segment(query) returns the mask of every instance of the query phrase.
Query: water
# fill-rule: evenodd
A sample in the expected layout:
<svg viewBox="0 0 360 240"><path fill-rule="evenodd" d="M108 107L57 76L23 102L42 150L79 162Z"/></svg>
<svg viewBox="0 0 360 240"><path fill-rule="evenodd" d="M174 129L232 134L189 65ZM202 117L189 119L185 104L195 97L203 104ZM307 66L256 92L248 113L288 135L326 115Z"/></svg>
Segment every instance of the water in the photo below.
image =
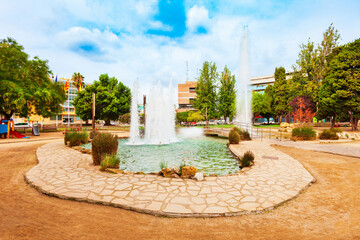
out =
<svg viewBox="0 0 360 240"><path fill-rule="evenodd" d="M157 145L174 143L178 141L175 135L175 108L173 96L175 96L171 81L168 88L163 87L159 82L157 86L153 87L147 97L147 102L145 116L145 135L143 139L139 139L139 130L137 106L138 106L137 100L138 98L137 81L132 90L131 124L130 139L127 144L132 145L144 145L153 144Z"/></svg>
<svg viewBox="0 0 360 240"><path fill-rule="evenodd" d="M250 73L249 55L248 34L248 27L244 25L244 28L241 40L240 51L240 60L239 75L237 83L236 116L236 121L240 123L251 124L252 115L251 110L251 96Z"/></svg>
<svg viewBox="0 0 360 240"><path fill-rule="evenodd" d="M118 154L121 160L120 169L135 172L140 171L146 173L156 172L160 171L160 162L165 161L168 167L179 167L183 161L188 165L195 166L200 171L206 174L215 174L220 175L235 174L239 169L238 162L233 158L226 145L227 141L228 140L208 137L183 138L179 136L180 141L176 143L164 145L127 145L127 140L119 140ZM90 143L85 147L91 147Z"/></svg>

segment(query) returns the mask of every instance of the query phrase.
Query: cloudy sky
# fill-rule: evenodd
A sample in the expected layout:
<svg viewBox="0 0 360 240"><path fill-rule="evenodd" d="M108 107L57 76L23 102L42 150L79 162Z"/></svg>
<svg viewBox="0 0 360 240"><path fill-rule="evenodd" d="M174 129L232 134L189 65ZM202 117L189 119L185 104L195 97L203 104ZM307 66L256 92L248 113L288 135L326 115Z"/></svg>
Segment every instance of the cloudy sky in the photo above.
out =
<svg viewBox="0 0 360 240"><path fill-rule="evenodd" d="M137 77L143 90L160 80L165 84L172 78L175 84L186 81L186 62L188 62L188 72L189 80L195 80L198 70L206 60L215 62L220 72L226 64L233 73L237 74L240 57L240 41L243 25L249 25L251 70L252 77L272 74L276 66L284 66L288 71L296 61L300 43L306 43L308 38L317 43L321 42L322 34L332 22L341 35L341 44L360 38L360 1L310 0L295 1L287 0L272 1L268 0L214 0L210 1L192 0L40 0L0 0L0 39L12 37L25 47L25 51L32 56L38 56L42 59L48 59L51 70L60 77L71 77L72 73L79 72L85 76L86 82L93 82L101 73L109 73L130 87Z"/></svg>

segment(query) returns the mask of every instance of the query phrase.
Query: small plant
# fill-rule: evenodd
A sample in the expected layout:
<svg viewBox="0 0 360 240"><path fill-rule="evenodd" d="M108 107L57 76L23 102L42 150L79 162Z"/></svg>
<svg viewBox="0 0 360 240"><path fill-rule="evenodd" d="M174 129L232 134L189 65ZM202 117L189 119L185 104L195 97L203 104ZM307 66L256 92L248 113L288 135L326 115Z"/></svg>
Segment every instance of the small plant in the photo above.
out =
<svg viewBox="0 0 360 240"><path fill-rule="evenodd" d="M116 154L118 146L118 141L117 136L109 133L98 133L94 138L92 142L92 156L94 165L99 165L104 157L105 154Z"/></svg>
<svg viewBox="0 0 360 240"><path fill-rule="evenodd" d="M343 131L339 128L330 128L330 131L337 133L342 133Z"/></svg>
<svg viewBox="0 0 360 240"><path fill-rule="evenodd" d="M229 143L232 144L238 144L240 140L240 136L238 132L235 128L235 126L229 133L228 140L229 138Z"/></svg>
<svg viewBox="0 0 360 240"><path fill-rule="evenodd" d="M90 133L90 139L92 139L99 133L95 130L92 130Z"/></svg>
<svg viewBox="0 0 360 240"><path fill-rule="evenodd" d="M120 158L115 154L105 154L103 159L100 164L100 170L102 170L102 171L108 168L117 168L118 170L120 162Z"/></svg>
<svg viewBox="0 0 360 240"><path fill-rule="evenodd" d="M162 160L159 165L161 170L165 168L168 168L168 164L166 160Z"/></svg>
<svg viewBox="0 0 360 240"><path fill-rule="evenodd" d="M232 128L235 129L238 133L240 137L240 140L244 141L245 140L251 140L251 138L249 132L246 130L241 129L241 128L236 127Z"/></svg>
<svg viewBox="0 0 360 240"><path fill-rule="evenodd" d="M80 145L88 142L88 133L84 131L85 132L69 132L68 136L67 136L69 143L69 147L78 146Z"/></svg>
<svg viewBox="0 0 360 240"><path fill-rule="evenodd" d="M306 126L302 127L294 128L292 131L292 137L293 139L302 140L312 140L316 138L316 133L311 127Z"/></svg>
<svg viewBox="0 0 360 240"><path fill-rule="evenodd" d="M243 167L247 167L251 165L250 164L254 162L254 154L250 151L248 151L244 153L243 157L241 157L241 165L242 169Z"/></svg>
<svg viewBox="0 0 360 240"><path fill-rule="evenodd" d="M143 126L139 126L139 132L141 137L144 137L145 133L145 128Z"/></svg>
<svg viewBox="0 0 360 240"><path fill-rule="evenodd" d="M67 143L70 139L69 138L70 134L74 133L75 131L76 133L75 129L69 129L65 131L64 138L64 144L67 145Z"/></svg>
<svg viewBox="0 0 360 240"><path fill-rule="evenodd" d="M181 177L182 173L182 168L186 166L185 162L182 162L179 167L179 174Z"/></svg>
<svg viewBox="0 0 360 240"><path fill-rule="evenodd" d="M330 130L326 129L325 130L324 129L320 135L319 134L319 139L323 139L338 140L339 138L339 137L336 132L331 129Z"/></svg>
<svg viewBox="0 0 360 240"><path fill-rule="evenodd" d="M345 134L346 138L349 138L349 135L347 133Z"/></svg>

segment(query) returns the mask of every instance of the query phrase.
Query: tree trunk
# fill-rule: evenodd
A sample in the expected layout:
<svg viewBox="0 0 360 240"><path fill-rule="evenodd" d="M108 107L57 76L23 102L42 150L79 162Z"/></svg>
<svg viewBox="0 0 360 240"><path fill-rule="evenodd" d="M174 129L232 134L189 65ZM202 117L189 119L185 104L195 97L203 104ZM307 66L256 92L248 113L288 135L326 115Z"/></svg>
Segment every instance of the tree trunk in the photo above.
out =
<svg viewBox="0 0 360 240"><path fill-rule="evenodd" d="M357 131L358 129L358 124L359 118L353 118L355 119L354 124L354 130Z"/></svg>
<svg viewBox="0 0 360 240"><path fill-rule="evenodd" d="M84 124L88 125L89 123L88 124L88 119L86 119L86 123Z"/></svg>
<svg viewBox="0 0 360 240"><path fill-rule="evenodd" d="M270 122L269 124L270 120L270 117L267 117L267 123L269 126Z"/></svg>
<svg viewBox="0 0 360 240"><path fill-rule="evenodd" d="M281 125L282 121L282 115L280 115L280 121L279 121Z"/></svg>
<svg viewBox="0 0 360 240"><path fill-rule="evenodd" d="M208 120L207 111L207 107L206 110L206 117L205 115L206 121L206 125L208 128Z"/></svg>
<svg viewBox="0 0 360 240"><path fill-rule="evenodd" d="M10 120L13 114L13 111L11 111L10 114L8 114L4 113L5 120Z"/></svg>
<svg viewBox="0 0 360 240"><path fill-rule="evenodd" d="M331 128L334 128L335 126L336 118L336 114L334 114L332 119L331 122Z"/></svg>
<svg viewBox="0 0 360 240"><path fill-rule="evenodd" d="M110 120L106 120L105 123L106 126L109 126L110 124Z"/></svg>

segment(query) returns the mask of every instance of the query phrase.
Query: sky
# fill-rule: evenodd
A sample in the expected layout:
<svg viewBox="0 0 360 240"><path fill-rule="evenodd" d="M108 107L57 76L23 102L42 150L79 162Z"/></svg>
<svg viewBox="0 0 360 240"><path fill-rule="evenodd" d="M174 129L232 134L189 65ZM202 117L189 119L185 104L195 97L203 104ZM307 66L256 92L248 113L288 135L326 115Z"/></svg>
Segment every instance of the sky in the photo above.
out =
<svg viewBox="0 0 360 240"><path fill-rule="evenodd" d="M137 78L144 93L159 81L165 86L171 81L175 84L196 80L200 69L204 61L215 62L220 73L226 65L234 75L238 75L240 60L240 41L243 28L246 24L249 30L250 76L255 77L273 74L275 67L284 66L288 72L297 59L300 45L309 39L317 44L321 42L323 34L332 22L341 35L340 43L344 44L360 37L360 1L356 0L337 1L333 0L277 0L208 0L77 0L0 0L0 39L11 37L24 46L26 52L32 57L37 56L41 59L48 59L51 71L59 77L70 78L74 72L80 72L89 84L98 78L100 74L107 73L130 87Z"/></svg>

